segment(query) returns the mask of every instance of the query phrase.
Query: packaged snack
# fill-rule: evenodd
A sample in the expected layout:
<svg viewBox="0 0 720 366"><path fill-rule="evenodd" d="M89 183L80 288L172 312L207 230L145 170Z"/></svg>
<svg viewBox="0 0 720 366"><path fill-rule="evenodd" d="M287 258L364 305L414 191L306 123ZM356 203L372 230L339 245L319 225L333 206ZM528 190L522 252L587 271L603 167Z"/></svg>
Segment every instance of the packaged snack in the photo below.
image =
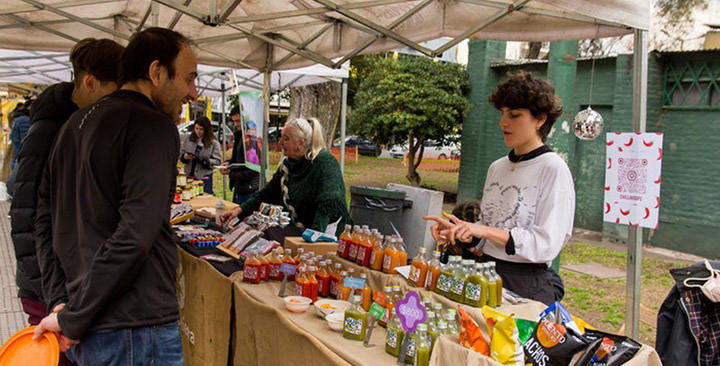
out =
<svg viewBox="0 0 720 366"><path fill-rule="evenodd" d="M578 328L581 332L583 335L588 330L593 330L597 329L595 328L582 319L575 316L575 315L571 315L574 321Z"/></svg>
<svg viewBox="0 0 720 366"><path fill-rule="evenodd" d="M584 337L571 328L554 322L554 313L549 313L541 318L536 327L532 335L523 346L527 364L535 366L569 366L574 355L581 350L586 349L589 343Z"/></svg>
<svg viewBox="0 0 720 366"><path fill-rule="evenodd" d="M478 325L462 308L458 307L458 310L461 316L461 330L459 338L459 343L462 345L486 356L490 356L490 348Z"/></svg>
<svg viewBox="0 0 720 366"><path fill-rule="evenodd" d="M531 321L523 319L518 318L515 319L518 330L518 335L521 342L523 345L529 339L533 332L537 324L536 322Z"/></svg>
<svg viewBox="0 0 720 366"><path fill-rule="evenodd" d="M519 336L519 332L513 315L504 314L493 309L486 305L482 309L482 313L486 320L487 325L490 338L490 357L494 360L504 365L515 366L520 366L524 365L525 358L523 348Z"/></svg>
<svg viewBox="0 0 720 366"><path fill-rule="evenodd" d="M578 366L619 366L630 360L637 353L641 347L639 343L627 337L607 333L596 330L592 330L588 329L585 336L591 343L584 355L580 358L576 364Z"/></svg>
<svg viewBox="0 0 720 366"><path fill-rule="evenodd" d="M556 301L543 311L539 316L540 319L550 314L554 315L550 320L557 323L569 328L573 329L576 333L581 334L583 333L575 322L574 318L560 302Z"/></svg>

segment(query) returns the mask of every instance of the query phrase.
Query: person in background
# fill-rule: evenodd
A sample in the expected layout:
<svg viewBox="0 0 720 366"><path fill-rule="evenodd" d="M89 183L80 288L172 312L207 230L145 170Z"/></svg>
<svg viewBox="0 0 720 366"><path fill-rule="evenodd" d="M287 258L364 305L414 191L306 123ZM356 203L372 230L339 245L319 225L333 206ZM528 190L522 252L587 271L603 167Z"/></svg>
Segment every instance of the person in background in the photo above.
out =
<svg viewBox="0 0 720 366"><path fill-rule="evenodd" d="M185 173L190 177L196 179L202 179L204 186L204 192L213 195L213 167L221 164L221 149L220 144L213 131L210 121L207 117L200 117L195 122L191 134L186 137L181 143L180 161L185 164Z"/></svg>
<svg viewBox="0 0 720 366"><path fill-rule="evenodd" d="M247 161L244 152L244 140L242 122L242 118L239 106L234 106L230 113L232 121L236 130L234 134L234 139L231 158L227 161L223 163L224 168L220 168L220 172L225 175L229 175L230 182L230 186L233 190L233 203L241 204L248 200L259 188L259 173L244 166L237 167L230 169L226 168L231 164L243 164Z"/></svg>
<svg viewBox="0 0 720 366"><path fill-rule="evenodd" d="M472 243L465 243L457 240L453 242L440 242L437 249L442 253L440 259L442 263L447 263L449 256L454 255L461 255L463 259L473 259L473 260L482 255L482 251L478 250L476 251ZM455 206L451 213L462 220L472 222L477 221L480 216L480 201L474 200L468 200Z"/></svg>
<svg viewBox="0 0 720 366"><path fill-rule="evenodd" d="M118 67L123 47L112 40L87 38L80 41L73 47L69 57L73 68L74 81L51 85L35 100L30 116L30 128L24 139L18 155L18 160L15 171L15 187L14 198L10 207L11 225L11 232L17 263L16 280L19 297L30 324L35 325L54 309L48 309L43 297L40 269L36 255L34 227L36 211L38 188L53 143L58 132L70 116L79 108L84 108L117 89L118 77ZM69 364L62 353L62 364Z"/></svg>
<svg viewBox="0 0 720 366"><path fill-rule="evenodd" d="M346 203L344 179L338 162L332 154L325 149L322 127L317 119L294 118L288 121L282 131L282 135L279 145L283 151L284 157L269 183L255 195L235 209L223 214L221 221L225 222L236 217L243 218L258 210L261 202L283 206L290 214L293 225L299 229L297 235L307 228L326 233L330 225L338 225L329 233L339 236L350 219Z"/></svg>
<svg viewBox="0 0 720 366"><path fill-rule="evenodd" d="M82 366L151 365L179 366L183 364L176 285L177 252L175 235L170 224L170 207L175 192L179 149L179 135L176 125L184 104L196 99L197 60L186 37L171 30L153 27L134 34L122 55L120 73L121 88L92 105L76 111L59 131L39 188L36 225L36 248L43 278L43 294L49 308L58 310L43 319L35 330L34 339L40 338L45 331L62 332L60 344L62 351L71 346L67 357Z"/></svg>
<svg viewBox="0 0 720 366"><path fill-rule="evenodd" d="M24 103L19 104L12 113L14 118L12 124L10 136L13 145L14 157L11 163L11 169L14 169L18 159L18 157L22 142L26 134L30 127L30 111L32 100L28 100Z"/></svg>
<svg viewBox="0 0 720 366"><path fill-rule="evenodd" d="M572 232L575 206L575 195L573 179L567 164L544 143L554 123L561 114L562 104L551 83L546 80L537 78L527 72L521 71L510 75L508 79L498 85L489 99L490 103L501 112L499 125L503 133L505 145L512 148L508 155L495 161L488 170L481 203L481 212L478 220L466 221L452 215L443 214L449 221L435 216L425 217L436 222L431 230L436 240L453 242L456 238L465 243L474 243L483 253L481 261L496 261L497 271L503 280L503 286L523 297L539 301L549 305L558 300L557 279L549 265L558 255L571 236Z"/></svg>

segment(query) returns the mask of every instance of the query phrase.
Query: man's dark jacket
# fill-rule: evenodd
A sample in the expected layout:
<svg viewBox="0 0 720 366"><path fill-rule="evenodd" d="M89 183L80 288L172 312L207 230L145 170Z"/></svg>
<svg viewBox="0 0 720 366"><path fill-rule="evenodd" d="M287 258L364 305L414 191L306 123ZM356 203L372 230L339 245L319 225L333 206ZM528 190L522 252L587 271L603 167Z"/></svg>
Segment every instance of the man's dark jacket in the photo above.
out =
<svg viewBox="0 0 720 366"><path fill-rule="evenodd" d="M15 190L10 210L11 222L11 235L14 246L17 263L16 279L19 297L42 300L41 276L36 257L34 229L38 189L44 168L48 158L52 144L56 137L57 133L73 112L79 108L71 101L73 83L59 83L49 87L39 96L33 105L30 120L31 126L24 139L20 149L15 175Z"/></svg>
<svg viewBox="0 0 720 366"><path fill-rule="evenodd" d="M244 167L237 169L232 169L229 176L230 180L230 187L233 187L235 194L246 194L254 192L259 189L259 173ZM232 155L228 163L245 163L246 159L243 147L244 141L242 131L234 132L234 139Z"/></svg>
<svg viewBox="0 0 720 366"><path fill-rule="evenodd" d="M39 189L36 226L36 246L43 277L43 291L49 308L66 300L66 305L58 314L58 322L63 332L71 339L82 339L88 332L160 325L179 319L175 283L178 260L175 238L169 220L171 203L175 192L179 139L177 128L169 117L159 112L144 94L127 90L119 90L74 113L60 131L54 145Z"/></svg>

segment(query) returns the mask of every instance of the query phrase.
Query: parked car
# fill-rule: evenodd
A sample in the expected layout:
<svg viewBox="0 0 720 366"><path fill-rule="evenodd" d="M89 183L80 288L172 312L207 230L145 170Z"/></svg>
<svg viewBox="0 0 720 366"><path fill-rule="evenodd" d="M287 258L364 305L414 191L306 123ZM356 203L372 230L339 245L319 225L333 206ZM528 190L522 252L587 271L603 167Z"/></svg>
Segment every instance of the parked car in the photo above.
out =
<svg viewBox="0 0 720 366"><path fill-rule="evenodd" d="M357 146L359 154L363 155L377 157L381 155L382 149L382 145L375 143L373 140L360 138L356 136L346 136L345 147L352 147ZM334 147L338 147L341 145L338 139L333 144Z"/></svg>
<svg viewBox="0 0 720 366"><path fill-rule="evenodd" d="M459 141L442 145L435 141L429 139L424 141L424 148L423 159L459 159L461 154ZM408 151L408 143L393 146L390 150L391 157L396 158L404 158Z"/></svg>

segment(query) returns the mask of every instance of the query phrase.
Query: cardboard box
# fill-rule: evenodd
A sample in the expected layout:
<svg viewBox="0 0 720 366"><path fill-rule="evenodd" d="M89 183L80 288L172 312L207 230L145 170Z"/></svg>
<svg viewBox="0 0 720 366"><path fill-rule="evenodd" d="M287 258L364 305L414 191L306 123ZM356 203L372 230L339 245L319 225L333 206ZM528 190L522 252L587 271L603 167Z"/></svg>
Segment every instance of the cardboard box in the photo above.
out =
<svg viewBox="0 0 720 366"><path fill-rule="evenodd" d="M286 237L284 243L284 248L289 248L292 250L292 254L296 255L298 248L302 247L306 253L312 251L317 255L323 255L327 253L337 253L337 243L323 242L310 243L305 241L302 237Z"/></svg>

